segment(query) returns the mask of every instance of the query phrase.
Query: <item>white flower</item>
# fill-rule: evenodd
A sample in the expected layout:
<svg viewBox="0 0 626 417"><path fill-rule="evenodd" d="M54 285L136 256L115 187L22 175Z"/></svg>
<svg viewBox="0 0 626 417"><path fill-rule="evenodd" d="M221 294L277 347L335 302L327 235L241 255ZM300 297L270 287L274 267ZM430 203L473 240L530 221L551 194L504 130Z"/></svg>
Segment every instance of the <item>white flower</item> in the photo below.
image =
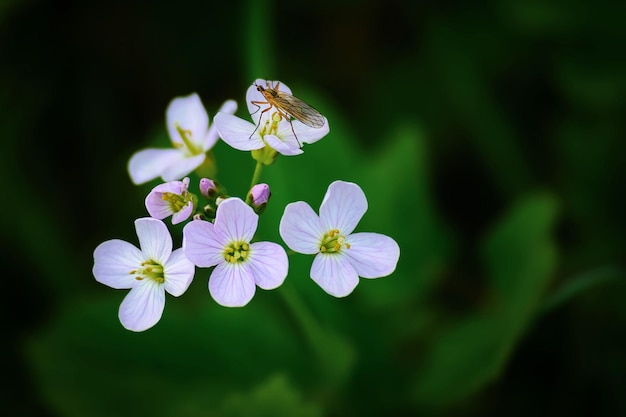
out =
<svg viewBox="0 0 626 417"><path fill-rule="evenodd" d="M291 156L303 153L300 144L306 143L311 144L319 140L329 133L328 121L324 117L324 125L320 128L309 127L297 120L290 121L283 117L274 109L264 112L269 106L264 104L256 105L251 102L266 102L265 97L257 90L257 86L267 87L268 80L258 79L247 89L246 101L253 123L224 112L218 112L214 119L214 123L223 141L235 149L246 151L262 149L267 145L283 155ZM278 86L279 91L291 95L291 89L281 82ZM270 86L276 86L277 81L269 81Z"/></svg>
<svg viewBox="0 0 626 417"><path fill-rule="evenodd" d="M257 228L258 216L251 207L238 198L228 198L219 204L214 224L208 221L198 220L191 221L183 228L183 249L188 259L199 267L215 267L211 274L208 286L212 296L220 305L232 307L244 306L253 298L256 286L266 290L276 288L281 285L286 277L288 269L288 259L285 251L280 245L270 242L260 242L250 243Z"/></svg>
<svg viewBox="0 0 626 417"><path fill-rule="evenodd" d="M199 167L205 160L207 151L211 149L218 139L218 133L214 125L209 128L209 117L199 97L195 92L190 95L173 99L166 110L166 123L173 149L146 149L136 152L128 162L128 172L134 184L141 184L156 178L160 176L165 181L179 180ZM236 111L237 105L233 100L227 100L219 110L225 114L231 114Z"/></svg>
<svg viewBox="0 0 626 417"><path fill-rule="evenodd" d="M126 329L138 332L146 330L156 324L161 318L165 303L165 292L177 297L183 294L189 286L194 276L195 266L185 257L181 248L172 252L172 239L166 226L162 221L152 218L142 218L135 221L135 226L141 250L129 243L118 239L110 240L102 243L95 249L93 273L97 281L115 289L131 289L119 307L119 319Z"/></svg>
<svg viewBox="0 0 626 417"><path fill-rule="evenodd" d="M335 180L329 187L321 205L319 217L307 203L303 202L290 203L285 209L280 225L280 235L290 249L300 253L316 255L311 270L311 278L330 295L341 297L349 295L359 282L358 277L375 278L386 276L394 272L399 256L399 247L395 241L389 237L378 233L352 233L361 218L367 210L367 200L362 190L357 184Z"/></svg>

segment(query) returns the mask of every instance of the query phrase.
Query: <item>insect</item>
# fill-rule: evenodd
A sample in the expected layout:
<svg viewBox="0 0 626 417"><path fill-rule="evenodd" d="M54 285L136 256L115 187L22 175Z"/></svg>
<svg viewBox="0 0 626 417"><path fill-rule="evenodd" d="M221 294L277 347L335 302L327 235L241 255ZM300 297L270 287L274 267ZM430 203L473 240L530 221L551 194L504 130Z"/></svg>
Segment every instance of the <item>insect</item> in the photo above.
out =
<svg viewBox="0 0 626 417"><path fill-rule="evenodd" d="M262 114L274 108L279 115L289 121L293 133L300 147L302 147L293 128L292 119L297 120L309 127L318 129L323 127L325 123L325 117L310 105L290 94L279 90L280 81L272 87L269 81L266 81L266 88L260 85L254 84L259 92L263 95L266 101L251 101L252 104L258 107L257 112L264 105L269 106L262 110L256 127L250 137L254 134L259 127L262 119Z"/></svg>

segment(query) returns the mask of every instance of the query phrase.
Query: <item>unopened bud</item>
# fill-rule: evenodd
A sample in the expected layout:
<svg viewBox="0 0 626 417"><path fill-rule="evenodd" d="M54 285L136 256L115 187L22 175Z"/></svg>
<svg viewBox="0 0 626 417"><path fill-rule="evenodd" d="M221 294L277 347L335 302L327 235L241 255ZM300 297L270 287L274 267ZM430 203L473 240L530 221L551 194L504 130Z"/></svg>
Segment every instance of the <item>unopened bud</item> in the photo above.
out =
<svg viewBox="0 0 626 417"><path fill-rule="evenodd" d="M214 181L210 179L206 178L202 178L199 183L199 185L200 191L203 196L207 198L211 198L216 194L217 190L217 183Z"/></svg>
<svg viewBox="0 0 626 417"><path fill-rule="evenodd" d="M249 192L247 197L246 202L252 206L254 210L257 214L261 214L264 210L268 202L271 195L270 188L267 184L262 183L254 185Z"/></svg>

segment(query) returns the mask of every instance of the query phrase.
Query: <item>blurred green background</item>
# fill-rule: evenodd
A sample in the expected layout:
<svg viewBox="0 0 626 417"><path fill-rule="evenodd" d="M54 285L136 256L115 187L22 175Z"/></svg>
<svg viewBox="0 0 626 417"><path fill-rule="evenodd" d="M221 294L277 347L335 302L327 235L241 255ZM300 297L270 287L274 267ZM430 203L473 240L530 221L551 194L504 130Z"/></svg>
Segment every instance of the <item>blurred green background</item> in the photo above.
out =
<svg viewBox="0 0 626 417"><path fill-rule="evenodd" d="M0 170L4 184L1 231L5 272L1 414L13 416L433 416L626 415L626 286L623 260L626 246L625 148L626 111L625 3L553 0L430 1L192 2L154 1L143 5L124 2L6 0L0 3ZM215 304L206 288L209 270L199 270L188 292L179 298L168 297L162 321L141 335L124 330L117 319L117 309L126 292L112 290L96 282L91 274L93 249L104 240L119 238L136 243L132 220L146 215L142 199L157 182L133 187L125 170L129 156L142 147L167 144L163 113L172 97L198 92L211 116L226 98L238 100L240 116L245 117L245 90L255 78L279 79L328 117L332 133L298 157L282 158L261 174L274 193L260 224L259 239L281 242L276 229L285 204L303 199L317 209L329 183L338 178L359 183L371 206L356 231L382 232L397 240L402 252L396 272L388 278L361 281L353 294L342 300L328 296L308 278L311 258L290 256L290 273L283 288L259 292L245 309L228 309ZM253 159L220 143L215 147L220 179L234 195L245 195L254 167ZM180 244L180 227L174 229L175 243Z"/></svg>

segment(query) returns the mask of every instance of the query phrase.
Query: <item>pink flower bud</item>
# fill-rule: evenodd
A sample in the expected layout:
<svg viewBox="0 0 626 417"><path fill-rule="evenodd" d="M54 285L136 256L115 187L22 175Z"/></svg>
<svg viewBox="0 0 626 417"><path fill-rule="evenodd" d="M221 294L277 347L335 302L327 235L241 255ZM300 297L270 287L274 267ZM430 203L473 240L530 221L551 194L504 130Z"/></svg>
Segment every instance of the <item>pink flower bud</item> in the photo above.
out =
<svg viewBox="0 0 626 417"><path fill-rule="evenodd" d="M202 178L199 183L199 185L200 191L203 196L207 198L212 198L215 194L217 191L217 185L214 181L207 178Z"/></svg>
<svg viewBox="0 0 626 417"><path fill-rule="evenodd" d="M253 208L257 214L262 213L271 195L270 188L267 184L261 183L263 184L257 184L252 187L248 194L247 201Z"/></svg>

